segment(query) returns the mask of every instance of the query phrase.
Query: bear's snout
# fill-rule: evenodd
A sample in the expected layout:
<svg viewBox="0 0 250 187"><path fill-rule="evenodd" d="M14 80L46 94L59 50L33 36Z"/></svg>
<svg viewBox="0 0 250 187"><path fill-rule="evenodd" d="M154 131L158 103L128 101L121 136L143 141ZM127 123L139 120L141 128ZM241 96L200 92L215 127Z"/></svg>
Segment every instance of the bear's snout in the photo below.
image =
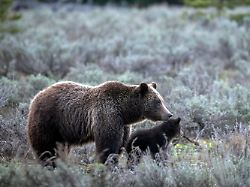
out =
<svg viewBox="0 0 250 187"><path fill-rule="evenodd" d="M174 115L170 113L169 114L163 115L161 120L163 121L167 121Z"/></svg>
<svg viewBox="0 0 250 187"><path fill-rule="evenodd" d="M162 121L166 121L170 119L168 118L171 118L173 115L166 107L165 105L162 105L161 114Z"/></svg>

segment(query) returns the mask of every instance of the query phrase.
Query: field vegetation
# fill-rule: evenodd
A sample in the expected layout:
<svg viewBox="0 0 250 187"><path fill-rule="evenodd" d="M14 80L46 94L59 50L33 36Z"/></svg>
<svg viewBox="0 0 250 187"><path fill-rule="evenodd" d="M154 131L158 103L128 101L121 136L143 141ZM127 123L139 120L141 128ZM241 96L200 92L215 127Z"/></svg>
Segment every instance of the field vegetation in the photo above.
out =
<svg viewBox="0 0 250 187"><path fill-rule="evenodd" d="M250 7L240 7L232 9L224 8L219 10L215 8L196 9L189 7L172 7L156 5L144 8L107 6L101 7L95 6L49 5L39 4L39 6L16 13L9 11L1 19L0 28L15 28L15 32L0 29L0 186L155 186L250 186L250 145L249 141L250 105ZM69 80L91 85L96 85L108 80L118 80L125 83L136 84L143 82L157 82L159 92L163 95L167 106L174 115L182 118L181 125L186 134L200 143L200 146L194 146L181 138L166 152L161 151L156 160L152 160L149 154L143 157L142 162L132 170L126 169L126 153L121 153L118 166L108 161L106 165L94 163L94 144L74 148L68 157L58 161L58 166L55 170L51 171L38 165L34 159L27 140L26 129L26 123L29 104L34 95L39 91L59 80ZM146 121L133 127L133 130L154 126L152 122ZM16 14L19 19L8 19Z"/></svg>

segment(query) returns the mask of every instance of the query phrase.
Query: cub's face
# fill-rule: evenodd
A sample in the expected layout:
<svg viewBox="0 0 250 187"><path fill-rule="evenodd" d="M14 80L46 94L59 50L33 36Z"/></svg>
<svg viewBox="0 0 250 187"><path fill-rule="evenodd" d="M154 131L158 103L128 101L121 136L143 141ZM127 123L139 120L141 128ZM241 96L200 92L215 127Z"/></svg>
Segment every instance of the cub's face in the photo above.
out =
<svg viewBox="0 0 250 187"><path fill-rule="evenodd" d="M177 118L175 119L172 118L160 124L162 133L164 133L167 137L169 141L173 138L177 136L180 136L181 134L181 130L180 123L181 119L179 118Z"/></svg>
<svg viewBox="0 0 250 187"><path fill-rule="evenodd" d="M172 115L172 114L166 107L164 103L164 101L162 97L156 89L156 84L154 83L149 84L143 83L141 83L138 89L139 89L141 95L143 108L143 117L149 119L153 121L167 121Z"/></svg>
<svg viewBox="0 0 250 187"><path fill-rule="evenodd" d="M165 130L166 131L172 132L174 137L175 135L180 134L180 124L181 118L177 118L175 119L170 119L166 122L164 122Z"/></svg>

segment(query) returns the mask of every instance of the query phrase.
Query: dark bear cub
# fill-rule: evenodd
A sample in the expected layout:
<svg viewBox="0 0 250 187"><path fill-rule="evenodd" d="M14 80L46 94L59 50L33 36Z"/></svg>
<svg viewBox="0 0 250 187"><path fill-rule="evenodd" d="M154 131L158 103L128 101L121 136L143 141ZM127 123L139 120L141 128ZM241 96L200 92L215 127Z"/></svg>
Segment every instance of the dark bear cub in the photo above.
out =
<svg viewBox="0 0 250 187"><path fill-rule="evenodd" d="M131 135L126 146L126 150L129 155L129 159L131 159L131 153L133 149L134 148L138 147L142 152L145 152L148 148L150 152L153 159L155 159L155 154L158 153L160 148L165 149L169 143L176 135L180 134L180 123L181 119L179 118L175 118L177 119L171 119L149 129L141 129L136 131L132 134Z"/></svg>

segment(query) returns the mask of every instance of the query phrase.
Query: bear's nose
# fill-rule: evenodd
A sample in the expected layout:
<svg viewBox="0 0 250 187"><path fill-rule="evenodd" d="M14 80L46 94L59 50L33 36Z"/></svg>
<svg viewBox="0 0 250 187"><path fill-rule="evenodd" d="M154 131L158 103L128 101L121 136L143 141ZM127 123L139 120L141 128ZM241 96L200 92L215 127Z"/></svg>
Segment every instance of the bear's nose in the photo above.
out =
<svg viewBox="0 0 250 187"><path fill-rule="evenodd" d="M173 116L173 114L168 114L168 116L169 118Z"/></svg>

